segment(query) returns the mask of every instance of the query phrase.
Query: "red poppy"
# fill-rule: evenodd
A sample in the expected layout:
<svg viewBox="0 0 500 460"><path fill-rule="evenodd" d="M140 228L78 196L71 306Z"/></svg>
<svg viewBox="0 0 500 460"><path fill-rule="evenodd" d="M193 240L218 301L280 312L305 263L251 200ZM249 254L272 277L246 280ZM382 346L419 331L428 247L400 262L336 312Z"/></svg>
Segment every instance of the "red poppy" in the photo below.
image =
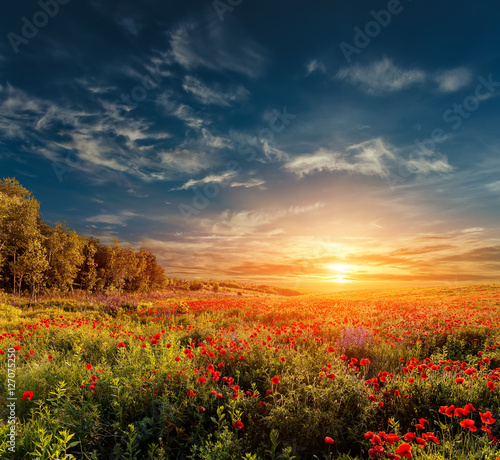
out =
<svg viewBox="0 0 500 460"><path fill-rule="evenodd" d="M360 365L362 366L366 366L370 364L370 360L365 358L364 358L360 360Z"/></svg>
<svg viewBox="0 0 500 460"><path fill-rule="evenodd" d="M465 378L456 378L455 382L458 384L463 384L465 380L463 379Z"/></svg>
<svg viewBox="0 0 500 460"><path fill-rule="evenodd" d="M491 411L488 411L484 413L479 412L481 419L482 423L487 424L491 424L495 423L496 419L492 418L492 414Z"/></svg>
<svg viewBox="0 0 500 460"><path fill-rule="evenodd" d="M330 437L325 437L325 442L329 444L333 444L334 442L334 440Z"/></svg>
<svg viewBox="0 0 500 460"><path fill-rule="evenodd" d="M278 385L280 384L279 377L280 376L276 376L271 379L271 380L273 384Z"/></svg>
<svg viewBox="0 0 500 460"><path fill-rule="evenodd" d="M330 346L327 348L327 352L335 352L335 348L332 346Z"/></svg>
<svg viewBox="0 0 500 460"><path fill-rule="evenodd" d="M409 441L413 440L416 436L416 433L410 432L409 432L404 435L404 437L405 441Z"/></svg>
<svg viewBox="0 0 500 460"><path fill-rule="evenodd" d="M461 421L460 424L462 427L467 428L471 431L477 431L477 427L475 427L475 423L473 420L469 419L465 419Z"/></svg>
<svg viewBox="0 0 500 460"><path fill-rule="evenodd" d="M85 368L89 370L92 369L92 365L90 363L86 365Z"/></svg>
<svg viewBox="0 0 500 460"><path fill-rule="evenodd" d="M27 399L31 400L33 396L34 395L32 391L25 391L21 399L23 400Z"/></svg>
<svg viewBox="0 0 500 460"><path fill-rule="evenodd" d="M425 439L418 437L417 436L415 440L419 447L422 448L427 444L427 441Z"/></svg>
<svg viewBox="0 0 500 460"><path fill-rule="evenodd" d="M385 437L385 441L389 444L391 445L399 441L399 436L395 434L389 434Z"/></svg>
<svg viewBox="0 0 500 460"><path fill-rule="evenodd" d="M118 348L125 347L125 344L123 342L119 342L117 345Z"/></svg>
<svg viewBox="0 0 500 460"><path fill-rule="evenodd" d="M232 426L237 429L242 429L244 426L244 424L240 421L239 420L235 422Z"/></svg>
<svg viewBox="0 0 500 460"><path fill-rule="evenodd" d="M395 452L402 457L410 459L412 458L411 456L411 452L412 448L410 444L404 443L397 448Z"/></svg>
<svg viewBox="0 0 500 460"><path fill-rule="evenodd" d="M48 358L50 360L54 358L54 357L52 354L48 355L47 359Z"/></svg>

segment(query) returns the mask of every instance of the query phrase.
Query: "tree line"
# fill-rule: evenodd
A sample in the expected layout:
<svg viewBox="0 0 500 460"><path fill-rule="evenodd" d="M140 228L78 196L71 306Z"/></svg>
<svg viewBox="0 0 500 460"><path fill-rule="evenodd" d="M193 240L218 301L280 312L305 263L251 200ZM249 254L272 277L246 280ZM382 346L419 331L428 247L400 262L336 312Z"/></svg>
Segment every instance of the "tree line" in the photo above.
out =
<svg viewBox="0 0 500 460"><path fill-rule="evenodd" d="M95 237L83 237L64 223L58 222L53 227L43 221L39 213L40 203L14 178L0 179L0 287L16 294L30 293L34 297L41 291L68 291L76 288L88 291L113 292L144 292L161 289L165 286L166 281L163 268L157 263L155 255L151 252L142 248L137 251L129 247L121 247L116 239L111 246L104 245Z"/></svg>

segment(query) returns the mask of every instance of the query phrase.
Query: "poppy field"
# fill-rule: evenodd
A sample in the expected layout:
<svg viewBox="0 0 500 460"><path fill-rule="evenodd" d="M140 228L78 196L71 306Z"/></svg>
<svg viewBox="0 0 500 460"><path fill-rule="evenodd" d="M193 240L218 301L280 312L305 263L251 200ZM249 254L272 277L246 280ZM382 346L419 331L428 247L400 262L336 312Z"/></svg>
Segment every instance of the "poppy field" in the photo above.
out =
<svg viewBox="0 0 500 460"><path fill-rule="evenodd" d="M288 297L274 296L226 296L222 293L188 298L160 295L121 299L113 304L93 297L42 300L35 306L13 306L13 297L1 296L0 327L1 394L0 457L7 459L224 459L500 459L500 284L349 292Z"/></svg>

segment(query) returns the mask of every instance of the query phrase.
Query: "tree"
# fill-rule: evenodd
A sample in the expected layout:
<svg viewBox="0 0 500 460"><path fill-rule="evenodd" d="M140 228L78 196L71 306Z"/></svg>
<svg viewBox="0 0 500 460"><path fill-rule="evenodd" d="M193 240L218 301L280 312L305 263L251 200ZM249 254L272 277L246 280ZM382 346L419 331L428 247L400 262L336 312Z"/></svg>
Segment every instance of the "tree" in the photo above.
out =
<svg viewBox="0 0 500 460"><path fill-rule="evenodd" d="M120 294L128 280L134 275L135 254L132 248L120 248L118 241L115 237L113 246L108 248L109 260L108 272L109 280L109 288L113 290L117 289Z"/></svg>
<svg viewBox="0 0 500 460"><path fill-rule="evenodd" d="M31 196L31 192L20 185L18 181L12 178L0 180L0 261L4 280L12 279L13 292L17 287L21 289L23 273L22 264L18 263L18 258L28 249L30 244L35 241L42 242L43 238L40 232L39 224L41 221L39 213L39 202Z"/></svg>
<svg viewBox="0 0 500 460"><path fill-rule="evenodd" d="M85 257L83 253L83 249L85 245L85 241L78 233L73 230L68 228L66 224L58 222L54 228L44 224L44 229L46 233L45 245L47 250L48 267L47 278L47 286L55 290L65 291L69 289L73 290L73 284L78 273L80 266L84 263Z"/></svg>
<svg viewBox="0 0 500 460"><path fill-rule="evenodd" d="M28 283L31 287L32 291L32 297L36 301L36 295L44 278L44 274L49 265L46 255L46 250L39 240L34 239L29 241L27 250L19 257L19 263L23 268L24 273L27 277Z"/></svg>
<svg viewBox="0 0 500 460"><path fill-rule="evenodd" d="M82 289L88 291L92 291L96 288L98 281L98 267L95 258L100 242L93 238L86 240L83 250L83 254L84 260L78 274L77 281Z"/></svg>

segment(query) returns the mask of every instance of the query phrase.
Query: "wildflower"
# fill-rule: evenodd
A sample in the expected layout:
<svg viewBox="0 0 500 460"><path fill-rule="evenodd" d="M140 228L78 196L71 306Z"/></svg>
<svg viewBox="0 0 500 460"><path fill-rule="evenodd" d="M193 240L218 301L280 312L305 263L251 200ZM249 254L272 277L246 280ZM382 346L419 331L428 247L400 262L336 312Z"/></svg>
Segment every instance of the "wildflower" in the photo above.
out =
<svg viewBox="0 0 500 460"><path fill-rule="evenodd" d="M327 352L335 352L335 348L332 346L330 346L327 348Z"/></svg>
<svg viewBox="0 0 500 460"><path fill-rule="evenodd" d="M411 452L412 448L410 444L404 443L397 448L395 452L402 457L410 459L412 458L411 456Z"/></svg>
<svg viewBox="0 0 500 460"><path fill-rule="evenodd" d="M117 345L118 349L119 348L125 347L125 344L123 342L119 342Z"/></svg>
<svg viewBox="0 0 500 460"><path fill-rule="evenodd" d="M187 396L192 397L196 397L196 393L194 391L190 390L187 392Z"/></svg>
<svg viewBox="0 0 500 460"><path fill-rule="evenodd" d="M469 419L465 419L461 421L460 424L463 428L467 428L471 431L477 431L477 427L475 427L475 423L473 420Z"/></svg>
<svg viewBox="0 0 500 460"><path fill-rule="evenodd" d="M31 400L34 394L32 391L25 391L21 399L23 400L27 399Z"/></svg>
<svg viewBox="0 0 500 460"><path fill-rule="evenodd" d="M422 438L418 437L416 437L415 440L419 447L422 448L427 444L427 441Z"/></svg>
<svg viewBox="0 0 500 460"><path fill-rule="evenodd" d="M491 411L488 411L484 413L479 412L481 419L482 423L487 424L491 424L495 423L496 419L492 418L492 414Z"/></svg>
<svg viewBox="0 0 500 460"><path fill-rule="evenodd" d="M360 365L362 366L366 366L370 364L370 360L365 358L364 358L360 360Z"/></svg>
<svg viewBox="0 0 500 460"><path fill-rule="evenodd" d="M232 426L237 429L242 429L244 426L244 424L240 421L239 420L235 422Z"/></svg>
<svg viewBox="0 0 500 460"><path fill-rule="evenodd" d="M416 438L416 433L411 432L407 432L403 437L405 441L410 441Z"/></svg>
<svg viewBox="0 0 500 460"><path fill-rule="evenodd" d="M55 357L51 354L49 354L47 358L50 360L54 358Z"/></svg>
<svg viewBox="0 0 500 460"><path fill-rule="evenodd" d="M465 380L463 379L465 378L456 378L455 382L458 384L463 384Z"/></svg>
<svg viewBox="0 0 500 460"><path fill-rule="evenodd" d="M279 377L280 376L276 376L271 379L271 380L273 384L278 385L280 384Z"/></svg>
<svg viewBox="0 0 500 460"><path fill-rule="evenodd" d="M92 369L92 365L90 363L86 365L85 368L88 370Z"/></svg>
<svg viewBox="0 0 500 460"><path fill-rule="evenodd" d="M203 406L199 406L198 408L198 412L199 410L201 412L206 410Z"/></svg>
<svg viewBox="0 0 500 460"><path fill-rule="evenodd" d="M325 437L325 442L329 444L333 444L334 442L334 440L330 437Z"/></svg>
<svg viewBox="0 0 500 460"><path fill-rule="evenodd" d="M399 436L395 434L388 434L385 438L386 442L391 445L399 441Z"/></svg>

